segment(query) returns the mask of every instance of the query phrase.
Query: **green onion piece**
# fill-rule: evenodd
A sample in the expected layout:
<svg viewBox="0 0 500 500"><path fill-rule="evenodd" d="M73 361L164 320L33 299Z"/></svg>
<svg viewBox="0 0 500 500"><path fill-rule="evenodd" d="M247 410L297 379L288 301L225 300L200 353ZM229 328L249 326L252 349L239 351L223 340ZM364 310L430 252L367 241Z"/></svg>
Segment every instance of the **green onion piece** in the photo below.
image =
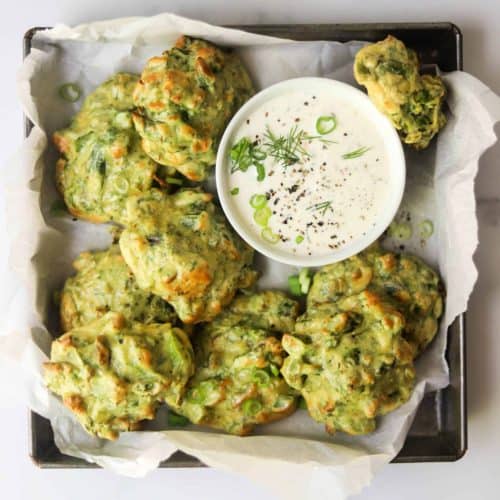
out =
<svg viewBox="0 0 500 500"><path fill-rule="evenodd" d="M308 293L311 283L311 277L308 269L304 267L299 273L298 278L302 294L306 295Z"/></svg>
<svg viewBox="0 0 500 500"><path fill-rule="evenodd" d="M304 236L300 235L297 235L295 239L295 242L298 244L302 243L304 240Z"/></svg>
<svg viewBox="0 0 500 500"><path fill-rule="evenodd" d="M267 206L263 206L263 207L258 209L254 211L253 217L256 223L265 228L268 224L269 218L271 217L272 213L271 209Z"/></svg>
<svg viewBox="0 0 500 500"><path fill-rule="evenodd" d="M301 409L307 409L307 404L304 398L302 397L300 397L298 403L298 407Z"/></svg>
<svg viewBox="0 0 500 500"><path fill-rule="evenodd" d="M269 374L264 370L258 369L257 369L253 372L252 376L252 380L260 386L266 386L269 384L270 378Z"/></svg>
<svg viewBox="0 0 500 500"><path fill-rule="evenodd" d="M262 408L262 404L259 400L255 399L248 399L243 402L242 407L244 414L248 416L252 416L258 413Z"/></svg>
<svg viewBox="0 0 500 500"><path fill-rule="evenodd" d="M180 179L173 177L166 177L166 182L170 184L173 184L181 186L183 185L183 183L182 179Z"/></svg>
<svg viewBox="0 0 500 500"><path fill-rule="evenodd" d="M239 195L239 189L240 188L236 187L232 189L231 188L230 194L233 196L237 195L238 193Z"/></svg>
<svg viewBox="0 0 500 500"><path fill-rule="evenodd" d="M259 194L254 194L250 199L250 205L252 208L259 209L263 207L267 204L267 198L265 195Z"/></svg>
<svg viewBox="0 0 500 500"><path fill-rule="evenodd" d="M325 135L331 133L335 129L337 125L337 121L334 115L328 116L322 116L317 119L316 124L316 128L317 132L321 135Z"/></svg>
<svg viewBox="0 0 500 500"><path fill-rule="evenodd" d="M431 237L434 231L434 226L431 220L427 219L420 223L420 237L423 239L427 239Z"/></svg>
<svg viewBox="0 0 500 500"><path fill-rule="evenodd" d="M259 162L260 163L255 163L255 165L257 172L257 180L258 182L262 182L264 180L265 176L265 169L263 164Z"/></svg>
<svg viewBox="0 0 500 500"><path fill-rule="evenodd" d="M401 240L409 240L412 236L412 229L410 224L404 222L402 223L392 222L388 230L388 234L392 237Z"/></svg>
<svg viewBox="0 0 500 500"><path fill-rule="evenodd" d="M267 242L272 244L276 244L280 239L279 235L275 233L273 233L271 229L267 227L266 227L262 230L261 235L261 237Z"/></svg>
<svg viewBox="0 0 500 500"><path fill-rule="evenodd" d="M58 92L60 97L65 100L69 102L76 102L81 96L82 92L79 86L75 83L67 83L60 86Z"/></svg>
<svg viewBox="0 0 500 500"><path fill-rule="evenodd" d="M279 367L276 365L272 363L271 363L269 368L273 376L278 377L280 373Z"/></svg>
<svg viewBox="0 0 500 500"><path fill-rule="evenodd" d="M343 159L353 159L361 157L364 154L369 150L372 149L369 147L362 147L358 149L344 154L342 156Z"/></svg>
<svg viewBox="0 0 500 500"><path fill-rule="evenodd" d="M298 275L292 275L288 277L288 286L291 294L295 296L301 296L302 294L301 286Z"/></svg>
<svg viewBox="0 0 500 500"><path fill-rule="evenodd" d="M170 410L169 411L167 419L168 426L173 427L183 427L189 424L190 423L189 419Z"/></svg>
<svg viewBox="0 0 500 500"><path fill-rule="evenodd" d="M252 158L255 160L260 161L264 160L267 156L267 154L263 151L256 148L252 151Z"/></svg>

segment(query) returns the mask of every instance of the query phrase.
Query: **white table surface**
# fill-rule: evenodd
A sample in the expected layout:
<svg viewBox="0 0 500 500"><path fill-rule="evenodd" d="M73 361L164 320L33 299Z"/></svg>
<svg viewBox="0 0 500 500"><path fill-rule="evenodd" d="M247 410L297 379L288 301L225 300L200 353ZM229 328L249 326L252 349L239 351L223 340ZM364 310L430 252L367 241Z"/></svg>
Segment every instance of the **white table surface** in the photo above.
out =
<svg viewBox="0 0 500 500"><path fill-rule="evenodd" d="M411 2L399 0L326 0L322 1L264 0L231 1L183 0L170 1L152 0L15 0L4 3L0 40L3 74L0 84L1 138L0 160L2 165L19 143L22 135L21 111L15 99L15 72L21 62L21 41L24 31L33 26L49 26L61 22L72 24L113 17L155 14L166 10L215 23L272 23L408 21L452 21L461 28L464 36L464 67L500 94L500 50L498 44L500 0L420 0ZM448 500L499 499L500 392L495 385L500 378L500 268L498 256L500 246L500 144L484 154L477 183L480 246L476 255L480 278L471 300L468 317L468 342L469 452L457 463L394 465L387 466L357 499ZM118 477L104 471L50 471L37 469L28 458L27 413L16 401L0 401L0 498L7 500L25 499L78 500L165 498L210 500L272 498L269 494L244 479L211 469L159 470L141 480Z"/></svg>

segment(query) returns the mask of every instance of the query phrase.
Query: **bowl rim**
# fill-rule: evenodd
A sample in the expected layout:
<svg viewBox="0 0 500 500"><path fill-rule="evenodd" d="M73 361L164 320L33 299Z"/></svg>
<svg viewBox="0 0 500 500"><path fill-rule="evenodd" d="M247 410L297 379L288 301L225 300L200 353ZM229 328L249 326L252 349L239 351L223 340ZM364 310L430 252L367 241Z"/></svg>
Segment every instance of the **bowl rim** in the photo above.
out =
<svg viewBox="0 0 500 500"><path fill-rule="evenodd" d="M237 111L228 124L219 143L216 160L215 175L217 195L222 208L230 224L240 237L256 251L273 260L297 267L315 267L337 262L348 258L362 251L379 238L391 223L398 211L403 197L406 180L406 162L403 147L398 134L390 120L378 110L366 94L352 85L338 80L324 77L299 77L281 81L265 88L255 94ZM332 90L336 89L351 95L356 104L365 108L373 121L378 121L377 126L382 130L381 135L391 158L391 175L393 179L391 190L392 199L387 202L374 227L348 245L319 256L306 256L275 250L272 244L255 236L248 224L248 230L232 213L231 198L226 181L229 177L227 167L229 142L248 114L265 102L283 93L306 88L310 89L313 85L320 86L330 86Z"/></svg>

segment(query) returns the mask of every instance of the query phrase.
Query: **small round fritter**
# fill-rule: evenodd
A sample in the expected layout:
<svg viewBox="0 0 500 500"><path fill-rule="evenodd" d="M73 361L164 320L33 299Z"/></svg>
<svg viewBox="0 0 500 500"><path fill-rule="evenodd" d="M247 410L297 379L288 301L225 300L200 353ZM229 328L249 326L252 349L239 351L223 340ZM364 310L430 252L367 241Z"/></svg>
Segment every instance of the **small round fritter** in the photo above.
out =
<svg viewBox="0 0 500 500"><path fill-rule="evenodd" d="M50 362L44 363L44 379L49 389L62 398L63 402L76 416L87 432L105 439L116 439L120 431L137 430L141 421L153 419L158 402L165 401L172 405L178 404L189 378L194 373L194 359L192 347L185 332L168 324L144 324L129 322L119 313L109 313L100 319L66 333L52 343Z"/></svg>
<svg viewBox="0 0 500 500"><path fill-rule="evenodd" d="M323 267L315 276L308 297L308 307L313 308L316 304L331 303L348 296L367 290L390 297L396 306L405 316L404 336L414 348L415 356L419 355L434 338L438 330L439 320L442 315L444 288L438 275L430 267L417 257L407 254L396 254L385 250L376 244L357 255L337 263Z"/></svg>
<svg viewBox="0 0 500 500"><path fill-rule="evenodd" d="M232 300L237 290L251 286L257 277L256 272L251 269L253 250L240 239L229 226L222 213L212 202L212 195L194 190L180 190L171 196L153 189L148 195L132 198L128 202L127 219L123 222L126 227L120 238L120 246L123 257L133 272L140 287L161 297L172 305L180 319L185 323L194 323L211 320Z"/></svg>
<svg viewBox="0 0 500 500"><path fill-rule="evenodd" d="M418 149L426 148L431 140L446 123L446 118L442 110L442 106L446 93L446 89L441 78L437 76L426 75L420 76L418 58L415 52L407 48L399 39L389 36L384 40L374 44L367 45L357 53L354 64L354 75L358 83L366 87L369 96L380 111L389 117L404 142Z"/></svg>
<svg viewBox="0 0 500 500"><path fill-rule="evenodd" d="M311 417L318 422L324 422L327 432L341 431L356 435L372 432L376 426L376 417L394 410L409 399L413 387L415 374L412 364L412 348L402 337L404 318L393 305L375 293L366 290L354 295L340 299L334 304L326 303L309 308L306 314L300 317L297 321L294 335L284 335L281 343L290 356L285 360L282 372L289 385L300 392L304 398Z"/></svg>
<svg viewBox="0 0 500 500"><path fill-rule="evenodd" d="M86 324L101 317L109 311L120 313L128 320L144 323L171 323L175 324L178 320L174 310L168 303L159 297L145 291L138 286L134 276L125 262L120 252L118 245L113 245L108 250L97 252L84 252L72 263L78 274L66 280L60 299L60 312L61 324L63 331L68 331Z"/></svg>
<svg viewBox="0 0 500 500"><path fill-rule="evenodd" d="M264 424L286 417L296 409L296 394L285 382L280 373L285 354L277 335L282 327L293 326L298 313L298 304L281 293L268 291L249 296L241 296L211 323L204 325L193 338L193 347L195 352L196 370L188 385L182 404L174 409L194 423L213 427L234 434L247 435L256 424Z"/></svg>
<svg viewBox="0 0 500 500"><path fill-rule="evenodd" d="M254 92L250 79L240 60L234 53L201 40L182 36L171 49L148 61L134 93L134 101L138 109L134 117L134 123L143 140L144 150L158 163L174 167L191 180L200 181L206 178L215 161L218 144L226 125L235 112Z"/></svg>
<svg viewBox="0 0 500 500"><path fill-rule="evenodd" d="M134 75L119 73L100 86L88 97L68 128L55 132L53 139L56 146L62 155L56 165L56 182L70 213L76 217L95 222L103 222L116 220L121 217L128 196L145 192L152 186L158 166L142 149L141 140L132 123L132 113L133 105L132 94L139 77Z"/></svg>

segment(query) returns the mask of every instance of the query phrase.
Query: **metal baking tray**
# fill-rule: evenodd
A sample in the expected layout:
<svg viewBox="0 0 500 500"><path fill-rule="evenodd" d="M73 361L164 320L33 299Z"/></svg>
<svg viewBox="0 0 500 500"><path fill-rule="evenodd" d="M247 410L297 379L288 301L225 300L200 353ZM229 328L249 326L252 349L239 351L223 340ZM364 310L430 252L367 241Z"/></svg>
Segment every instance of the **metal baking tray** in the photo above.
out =
<svg viewBox="0 0 500 500"><path fill-rule="evenodd" d="M465 454L467 447L465 350L465 315L460 315L448 330L447 360L449 365L450 385L445 389L426 395L419 408L402 450L393 461L397 463L456 461ZM355 24L240 25L230 27L267 35L303 41L324 40L345 42L353 40L378 41L391 34L402 40L418 52L421 61L425 67L438 67L444 71L462 70L462 35L459 28L450 22L434 23L389 23ZM31 449L30 455L35 463L42 468L92 468L97 466L60 453L56 446L49 421L34 412L30 412ZM159 467L199 467L204 465L197 459L178 451L168 459L161 463ZM29 30L24 37L24 57L30 52L32 38L35 33L46 28L35 27ZM26 118L26 135L32 126Z"/></svg>

